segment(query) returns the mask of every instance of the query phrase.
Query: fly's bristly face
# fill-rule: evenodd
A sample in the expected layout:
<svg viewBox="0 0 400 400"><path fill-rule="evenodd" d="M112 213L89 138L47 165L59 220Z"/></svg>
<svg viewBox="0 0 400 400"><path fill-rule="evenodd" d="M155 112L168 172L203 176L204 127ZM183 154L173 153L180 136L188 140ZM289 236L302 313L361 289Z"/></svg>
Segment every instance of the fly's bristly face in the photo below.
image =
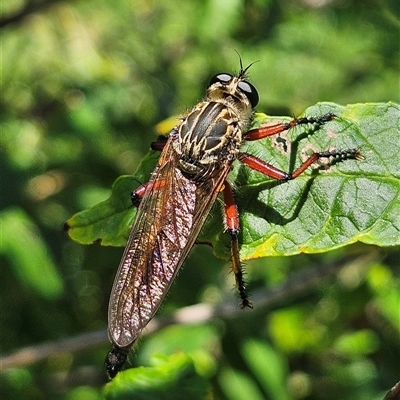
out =
<svg viewBox="0 0 400 400"><path fill-rule="evenodd" d="M245 75L243 68L238 75L234 76L227 73L220 73L211 78L204 101L197 104L183 119L181 124L177 129L177 138L173 146L180 159L180 168L186 175L207 175L216 172L227 163L232 163L239 151L243 134L249 127L252 120L254 107L258 104L258 94L256 88L246 80Z"/></svg>

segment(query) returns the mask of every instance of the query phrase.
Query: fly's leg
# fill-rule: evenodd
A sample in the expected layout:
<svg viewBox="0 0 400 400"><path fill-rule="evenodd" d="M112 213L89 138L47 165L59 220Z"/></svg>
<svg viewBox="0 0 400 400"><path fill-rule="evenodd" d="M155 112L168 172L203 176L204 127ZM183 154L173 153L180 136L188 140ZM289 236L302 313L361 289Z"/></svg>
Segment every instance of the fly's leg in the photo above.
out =
<svg viewBox="0 0 400 400"><path fill-rule="evenodd" d="M247 153L239 153L237 158L244 164L257 171L262 173L267 176L280 181L288 181L296 178L315 162L321 158L335 158L341 160L348 158L354 158L358 160L363 159L359 149L349 149L345 150L317 152L313 154L297 168L294 172L290 173L285 172L262 160L254 156ZM317 117L310 117L296 118L289 122L282 122L277 124L250 130L244 134L243 138L247 141L252 141L261 139L273 135L277 134L299 125L310 124L322 125L334 119L335 115L330 113Z"/></svg>
<svg viewBox="0 0 400 400"><path fill-rule="evenodd" d="M229 183L225 181L223 190L226 228L231 237L231 252L232 270L235 276L236 286L238 290L241 301L240 305L242 309L246 307L252 308L253 306L252 302L248 300L248 293L247 293L243 276L243 271L239 256L238 233L239 235L239 216L236 204L235 205L232 189Z"/></svg>
<svg viewBox="0 0 400 400"><path fill-rule="evenodd" d="M255 156L245 153L239 153L237 157L239 161L253 169L271 178L281 181L286 181L294 179L303 173L303 172L320 158L329 158L333 157L337 159L342 160L349 158L354 158L359 161L363 159L359 149L347 149L349 150L335 151L327 151L314 153L305 161L292 173L288 173L279 169Z"/></svg>
<svg viewBox="0 0 400 400"><path fill-rule="evenodd" d="M289 122L282 122L272 125L258 128L247 131L243 136L243 139L247 141L252 141L257 140L280 133L299 125L310 124L322 125L334 119L335 115L331 113L328 113L321 116L315 117L311 117L295 118Z"/></svg>
<svg viewBox="0 0 400 400"><path fill-rule="evenodd" d="M151 182L153 183L148 182L139 186L138 188L131 192L131 201L134 206L138 207L142 198L143 198L147 188L156 186L157 191L160 187L164 186L163 185L157 182ZM157 141L151 143L151 149L157 151L162 151L164 148L167 142L167 137L163 136L159 136L157 140Z"/></svg>
<svg viewBox="0 0 400 400"><path fill-rule="evenodd" d="M131 201L134 206L137 207L139 206L140 202L143 197L147 187L149 184L150 183L147 183L140 185L138 188L131 192Z"/></svg>
<svg viewBox="0 0 400 400"><path fill-rule="evenodd" d="M161 151L163 150L165 146L168 139L166 136L159 136L157 140L157 141L151 143L151 146L150 146L152 150Z"/></svg>
<svg viewBox="0 0 400 400"><path fill-rule="evenodd" d="M147 191L154 190L158 191L159 190L164 186L165 182L162 178L158 180L152 181L141 185L131 193L131 201L134 206L138 207L140 203L141 200Z"/></svg>
<svg viewBox="0 0 400 400"><path fill-rule="evenodd" d="M140 185L138 188L131 192L131 201L134 206L138 207L142 198L143 198L147 188L153 187L155 186L157 190L161 187L163 186L163 185L156 181L157 182L150 182ZM162 151L164 148L166 144L168 138L164 136L160 136L157 140L157 141L151 143L151 149L157 151Z"/></svg>

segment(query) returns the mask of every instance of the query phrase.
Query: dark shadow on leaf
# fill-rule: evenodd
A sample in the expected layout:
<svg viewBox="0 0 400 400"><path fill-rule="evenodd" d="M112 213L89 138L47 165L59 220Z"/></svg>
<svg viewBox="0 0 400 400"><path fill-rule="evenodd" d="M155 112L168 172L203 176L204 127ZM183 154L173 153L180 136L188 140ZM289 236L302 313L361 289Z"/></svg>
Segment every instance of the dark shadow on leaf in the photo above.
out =
<svg viewBox="0 0 400 400"><path fill-rule="evenodd" d="M245 204L245 208L242 208L244 204L243 202L241 208L247 212L251 213L265 219L271 224L283 226L291 222L297 218L308 197L311 187L316 176L316 175L309 179L304 187L293 212L290 217L285 217L274 208L257 199L260 193L261 192L267 190L273 190L273 188L279 185L286 184L286 182L281 182L275 181L263 183L254 187L250 187L246 189L246 198L252 199Z"/></svg>

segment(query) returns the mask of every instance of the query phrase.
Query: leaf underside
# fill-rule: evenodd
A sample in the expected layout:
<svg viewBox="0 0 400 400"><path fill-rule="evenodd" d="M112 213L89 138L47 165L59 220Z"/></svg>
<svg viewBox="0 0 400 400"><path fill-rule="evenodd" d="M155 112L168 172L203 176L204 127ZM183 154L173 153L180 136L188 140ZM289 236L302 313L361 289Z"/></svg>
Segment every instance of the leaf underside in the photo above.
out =
<svg viewBox="0 0 400 400"><path fill-rule="evenodd" d="M380 246L400 245L400 211L399 146L400 106L393 103L357 104L342 106L331 103L319 103L305 110L304 115L310 117L332 112L336 115L335 119L316 130L311 125L298 127L276 136L244 144L242 150L255 155L283 170L291 172L305 160L311 151L337 150L359 148L365 159L361 161L349 159L339 162L328 168L322 164L309 169L297 179L284 183L279 183L246 167L236 160L229 178L236 190L236 200L240 214L240 253L242 260L268 256L276 256L323 252L359 241ZM115 181L109 199L75 215L65 223L68 233L72 239L84 244L100 241L102 245L124 246L137 210L131 205L130 194L139 184L147 180L159 156L157 152L152 151L146 156L133 176L122 176ZM216 256L225 259L229 258L229 235L223 232L221 205L217 201L197 241L211 243ZM257 114L253 126L291 119L287 117L268 117L263 114Z"/></svg>

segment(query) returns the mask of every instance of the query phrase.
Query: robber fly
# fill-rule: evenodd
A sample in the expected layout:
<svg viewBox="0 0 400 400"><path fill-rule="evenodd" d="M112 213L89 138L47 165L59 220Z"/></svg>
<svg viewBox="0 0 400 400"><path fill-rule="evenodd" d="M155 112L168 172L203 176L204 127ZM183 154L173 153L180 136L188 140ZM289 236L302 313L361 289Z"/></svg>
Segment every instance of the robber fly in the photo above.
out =
<svg viewBox="0 0 400 400"><path fill-rule="evenodd" d="M240 72L236 75L221 72L212 78L207 89L205 100L195 105L170 132L167 141L156 143L155 148L162 149L161 155L148 183L140 186L132 195L132 201L139 207L114 283L110 299L108 317L108 334L113 346L104 363L111 379L121 370L135 341L159 308L181 266L194 243L218 195L222 192L224 201L226 230L230 234L232 267L242 307L251 307L243 278L238 246L239 218L231 187L226 179L234 161L238 160L249 167L279 181L287 181L297 177L321 157L347 158L360 156L358 149L314 153L292 173L282 171L254 156L239 150L243 142L261 139L284 131L301 124L314 124L321 125L333 119L333 113L313 118L301 118L256 129L249 130L259 98L256 88L247 80L246 73L251 65L244 69L240 61Z"/></svg>

